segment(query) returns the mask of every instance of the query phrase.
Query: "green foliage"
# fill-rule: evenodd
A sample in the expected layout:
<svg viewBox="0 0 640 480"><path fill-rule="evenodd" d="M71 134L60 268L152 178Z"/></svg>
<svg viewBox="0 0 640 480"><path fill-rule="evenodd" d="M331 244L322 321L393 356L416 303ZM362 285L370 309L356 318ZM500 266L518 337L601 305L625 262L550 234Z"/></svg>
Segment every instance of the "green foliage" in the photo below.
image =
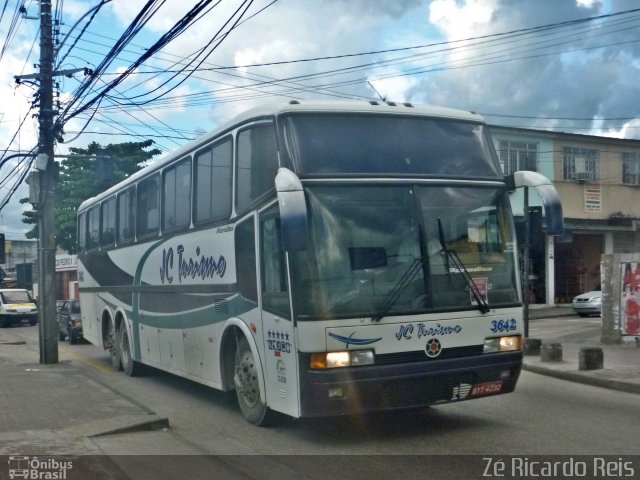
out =
<svg viewBox="0 0 640 480"><path fill-rule="evenodd" d="M57 246L70 253L76 253L76 217L77 209L83 201L96 195L128 177L143 167L152 157L161 153L157 148L147 150L153 143L152 139L142 142L129 142L118 144L111 144L104 147L94 141L86 149L70 148L69 152L70 156L59 162L59 175L56 185L56 206L55 213ZM23 223L34 225L33 229L26 234L26 238L38 238L37 222L38 216L37 205L34 209L23 213ZM106 156L99 167L98 160L86 158L88 156ZM28 199L22 199L20 203L28 203Z"/></svg>
<svg viewBox="0 0 640 480"><path fill-rule="evenodd" d="M32 205L32 210L24 210L22 222L30 225L34 225L32 229L24 234L27 239L37 239L39 235L38 228L38 218L37 207ZM23 198L18 201L24 205L29 203L29 198Z"/></svg>

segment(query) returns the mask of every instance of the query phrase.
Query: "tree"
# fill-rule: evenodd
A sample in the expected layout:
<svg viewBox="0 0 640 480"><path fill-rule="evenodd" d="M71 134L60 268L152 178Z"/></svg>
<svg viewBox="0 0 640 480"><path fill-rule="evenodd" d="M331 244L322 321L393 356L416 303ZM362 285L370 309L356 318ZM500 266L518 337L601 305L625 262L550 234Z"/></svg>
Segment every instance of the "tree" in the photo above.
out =
<svg viewBox="0 0 640 480"><path fill-rule="evenodd" d="M70 154L59 163L59 176L56 185L56 207L55 211L56 229L56 240L58 247L70 253L75 253L77 248L76 216L78 208L83 201L96 195L128 177L145 166L146 162L162 152L156 148L147 150L153 143L152 139L141 142L129 142L118 144L110 144L104 147L93 141L86 149L70 148ZM23 223L34 225L33 229L26 234L26 238L38 238L38 213L36 204L31 211L23 212ZM28 199L21 199L21 203L28 203Z"/></svg>

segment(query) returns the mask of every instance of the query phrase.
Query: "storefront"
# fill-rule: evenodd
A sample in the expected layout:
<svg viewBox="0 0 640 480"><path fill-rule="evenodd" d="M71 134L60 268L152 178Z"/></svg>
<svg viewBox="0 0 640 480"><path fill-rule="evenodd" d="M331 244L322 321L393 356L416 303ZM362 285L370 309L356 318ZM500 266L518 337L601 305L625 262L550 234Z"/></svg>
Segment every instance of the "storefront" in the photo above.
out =
<svg viewBox="0 0 640 480"><path fill-rule="evenodd" d="M77 255L56 255L56 299L63 300L74 298L78 298L79 294L77 278Z"/></svg>

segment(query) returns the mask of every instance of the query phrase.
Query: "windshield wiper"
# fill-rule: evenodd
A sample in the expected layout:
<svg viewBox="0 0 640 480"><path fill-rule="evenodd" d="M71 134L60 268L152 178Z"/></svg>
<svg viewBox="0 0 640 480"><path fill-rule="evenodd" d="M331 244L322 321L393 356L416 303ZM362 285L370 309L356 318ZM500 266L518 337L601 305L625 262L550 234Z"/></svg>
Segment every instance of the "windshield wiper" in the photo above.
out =
<svg viewBox="0 0 640 480"><path fill-rule="evenodd" d="M416 257L396 283L389 293L380 309L375 315L371 317L371 320L376 322L381 320L385 316L387 315L389 311L406 287L416 276L422 267L422 259Z"/></svg>
<svg viewBox="0 0 640 480"><path fill-rule="evenodd" d="M445 255L445 270L449 275L450 271L449 260L454 264L454 268L463 276L476 302L481 313L488 313L490 308L485 298L472 278L455 250L448 248L444 238L444 236L441 219L440 217L437 218L439 233L439 240L443 251Z"/></svg>

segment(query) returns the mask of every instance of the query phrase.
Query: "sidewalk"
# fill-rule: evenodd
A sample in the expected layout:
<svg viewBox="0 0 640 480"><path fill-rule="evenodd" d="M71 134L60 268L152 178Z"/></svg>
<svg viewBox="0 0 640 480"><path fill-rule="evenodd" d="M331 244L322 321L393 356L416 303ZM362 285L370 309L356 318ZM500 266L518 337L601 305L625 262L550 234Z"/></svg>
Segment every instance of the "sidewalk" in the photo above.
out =
<svg viewBox="0 0 640 480"><path fill-rule="evenodd" d="M549 307L532 305L529 312L529 338L542 340L542 344L557 343L561 345L561 361L557 362L541 361L540 356L525 355L523 369L529 371L570 381L627 392L640 394L640 348L634 338L625 338L622 344L606 345L600 343L601 328L598 321L601 317L577 317L572 311L571 307L567 305ZM580 349L584 347L594 347L601 348L603 353L603 368L595 370L579 370ZM542 319L556 319L560 322L580 319L578 323L585 325L577 329L574 322L565 329L550 335L535 322Z"/></svg>
<svg viewBox="0 0 640 480"><path fill-rule="evenodd" d="M0 434L0 456L21 455L66 455L76 457L82 455L102 455L101 451L92 443L91 438L112 433L168 428L168 421L111 389L85 373L84 367L68 360L61 354L59 363L50 365L39 364L38 341L33 339L33 327L24 326L5 329L0 329Z"/></svg>

